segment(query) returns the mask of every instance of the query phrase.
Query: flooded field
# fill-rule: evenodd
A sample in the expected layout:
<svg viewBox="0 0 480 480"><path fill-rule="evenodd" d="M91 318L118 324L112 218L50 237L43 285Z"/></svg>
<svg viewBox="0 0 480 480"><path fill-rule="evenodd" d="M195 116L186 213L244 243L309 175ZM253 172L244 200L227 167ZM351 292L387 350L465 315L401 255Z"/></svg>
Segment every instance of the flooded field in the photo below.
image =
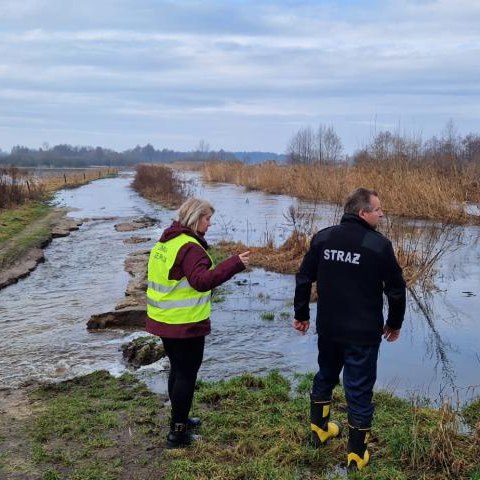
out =
<svg viewBox="0 0 480 480"><path fill-rule="evenodd" d="M0 327L3 333L0 348L0 375L4 385L14 386L31 379L62 379L103 368L119 374L124 368L119 345L142 333L118 330L88 332L85 324L92 314L110 310L123 298L128 276L123 269L124 256L133 251L151 247L175 214L141 198L128 187L133 177L129 174L116 178L99 180L74 190L60 190L56 197L57 204L73 209L69 216L87 219L82 227L68 237L55 240L45 252L46 260L30 277L0 291ZM378 387L387 388L402 396L421 395L436 401L443 396L462 402L480 393L480 350L479 343L480 325L477 314L480 309L480 227L465 227L460 247L442 258L435 280L436 288L429 296L410 297L401 340L392 344L382 344L380 353ZM206 379L217 379L245 372L260 373L276 368L291 378L297 372L314 371L316 366L316 340L314 330L303 336L291 329L294 277L255 269L237 276L226 284L222 293L224 301L213 306L213 333L207 338L206 357L199 376ZM292 228L285 216L287 209L298 201L289 197L246 191L242 188L224 184L204 185L198 174L188 173L195 194L209 199L216 208L214 224L206 236L211 243L226 239L259 245L268 237L280 243L288 236ZM132 236L131 232L116 232L114 224L147 214L160 220L155 228L137 231L135 235L152 237L149 243L128 246L122 241ZM159 364L141 369L138 373L155 390L165 390L165 376ZM318 227L330 225L339 209L325 205L316 209ZM312 304L312 318L316 308ZM314 206L302 204L307 209Z"/></svg>

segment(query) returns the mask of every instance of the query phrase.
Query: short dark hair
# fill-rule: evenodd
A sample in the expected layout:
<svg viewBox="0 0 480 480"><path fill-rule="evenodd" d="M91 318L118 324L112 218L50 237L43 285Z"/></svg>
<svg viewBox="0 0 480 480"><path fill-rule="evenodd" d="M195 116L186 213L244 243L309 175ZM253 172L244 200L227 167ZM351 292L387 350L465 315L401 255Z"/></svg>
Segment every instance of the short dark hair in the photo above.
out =
<svg viewBox="0 0 480 480"><path fill-rule="evenodd" d="M347 198L344 205L344 213L353 214L358 215L361 210L371 211L373 207L370 202L371 196L378 197L378 193L374 190L369 189L361 187L353 191Z"/></svg>

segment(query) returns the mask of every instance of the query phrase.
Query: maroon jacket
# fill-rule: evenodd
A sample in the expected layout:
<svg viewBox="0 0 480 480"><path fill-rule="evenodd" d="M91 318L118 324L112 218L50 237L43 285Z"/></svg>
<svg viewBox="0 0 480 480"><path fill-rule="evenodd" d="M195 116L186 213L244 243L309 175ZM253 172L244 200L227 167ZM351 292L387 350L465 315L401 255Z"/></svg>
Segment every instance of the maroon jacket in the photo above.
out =
<svg viewBox="0 0 480 480"><path fill-rule="evenodd" d="M194 232L190 229L182 226L177 220L163 232L159 242L166 242L183 233L196 239L204 248L195 243L188 243L179 250L177 257L169 273L169 279L178 280L186 277L192 288L202 292L212 290L246 268L237 254L219 263L214 269L210 270L212 263L205 250L209 248L203 236ZM169 324L152 320L147 315L146 331L159 336L169 338L188 338L208 335L211 330L209 318L199 322L184 324Z"/></svg>

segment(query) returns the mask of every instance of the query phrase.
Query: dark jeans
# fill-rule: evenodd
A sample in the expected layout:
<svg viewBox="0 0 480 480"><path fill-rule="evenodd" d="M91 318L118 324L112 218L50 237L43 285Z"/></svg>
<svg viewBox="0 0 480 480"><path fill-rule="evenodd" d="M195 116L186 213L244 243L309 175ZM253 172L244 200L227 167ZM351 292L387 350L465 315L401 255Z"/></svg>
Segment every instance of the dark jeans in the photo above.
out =
<svg viewBox="0 0 480 480"><path fill-rule="evenodd" d="M318 358L319 370L313 379L312 399L318 401L331 401L333 389L338 382L340 373L343 367L343 383L348 409L348 420L350 425L361 428L370 428L373 416L374 407L372 403L373 389L376 380L379 345L355 345L333 342L320 336L318 336Z"/></svg>
<svg viewBox="0 0 480 480"><path fill-rule="evenodd" d="M163 344L171 366L168 381L168 391L171 404L171 410L172 422L177 423L183 423L187 422L193 399L196 380L198 371L202 363L205 343L205 336L183 339L162 338Z"/></svg>

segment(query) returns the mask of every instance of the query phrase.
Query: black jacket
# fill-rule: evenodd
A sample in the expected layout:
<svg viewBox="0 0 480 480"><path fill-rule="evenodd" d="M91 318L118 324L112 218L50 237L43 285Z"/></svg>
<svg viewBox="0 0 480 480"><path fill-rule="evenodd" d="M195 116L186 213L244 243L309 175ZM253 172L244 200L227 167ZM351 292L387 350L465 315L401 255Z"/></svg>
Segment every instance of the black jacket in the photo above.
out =
<svg viewBox="0 0 480 480"><path fill-rule="evenodd" d="M294 305L296 319L300 321L309 320L309 302L312 283L316 281L318 297L317 310L317 333L335 341L346 343L365 345L375 344L380 342L384 324L383 311L383 292L387 296L389 308L388 312L387 325L394 329L400 329L402 324L405 311L406 298L405 283L390 241L357 215L344 214L339 225L320 230L313 238L309 249L296 276L296 285Z"/></svg>

